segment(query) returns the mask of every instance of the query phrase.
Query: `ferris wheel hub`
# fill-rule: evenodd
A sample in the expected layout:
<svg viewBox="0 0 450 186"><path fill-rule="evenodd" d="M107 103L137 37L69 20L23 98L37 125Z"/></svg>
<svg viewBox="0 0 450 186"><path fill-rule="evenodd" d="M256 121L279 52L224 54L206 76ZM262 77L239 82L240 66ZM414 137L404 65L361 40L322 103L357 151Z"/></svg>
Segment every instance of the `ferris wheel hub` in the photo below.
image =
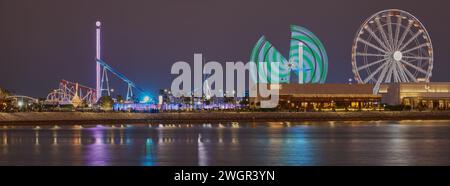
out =
<svg viewBox="0 0 450 186"><path fill-rule="evenodd" d="M394 60L399 62L400 61L401 61L403 57L403 53L399 51L395 51L393 54L393 58Z"/></svg>

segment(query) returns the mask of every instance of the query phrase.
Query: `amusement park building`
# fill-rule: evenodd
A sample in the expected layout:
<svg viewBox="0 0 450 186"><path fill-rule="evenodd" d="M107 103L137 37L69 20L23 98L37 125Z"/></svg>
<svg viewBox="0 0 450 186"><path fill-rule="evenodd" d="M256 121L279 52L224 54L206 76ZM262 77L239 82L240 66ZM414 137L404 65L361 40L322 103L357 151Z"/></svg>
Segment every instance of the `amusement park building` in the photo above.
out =
<svg viewBox="0 0 450 186"><path fill-rule="evenodd" d="M283 110L306 111L318 110L353 109L377 109L381 100L381 95L373 95L373 85L369 84L279 84L276 86L271 86L279 89L279 98L278 109ZM260 104L261 98L258 97L251 99L250 103L253 108L258 108ZM260 84L257 86L268 86L265 84Z"/></svg>

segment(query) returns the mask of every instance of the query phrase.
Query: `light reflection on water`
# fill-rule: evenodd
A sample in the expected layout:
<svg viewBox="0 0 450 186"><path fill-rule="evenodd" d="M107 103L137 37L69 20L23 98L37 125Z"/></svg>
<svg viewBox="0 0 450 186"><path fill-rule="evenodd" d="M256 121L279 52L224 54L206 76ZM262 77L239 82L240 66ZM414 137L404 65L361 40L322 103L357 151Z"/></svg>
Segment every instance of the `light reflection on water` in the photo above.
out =
<svg viewBox="0 0 450 186"><path fill-rule="evenodd" d="M450 165L450 121L398 121L346 122L331 121L329 122L305 122L301 123L291 122L246 123L196 124L168 124L108 125L83 125L61 126L54 125L42 126L0 126L0 165L142 165L146 166L159 165L317 165Z"/></svg>

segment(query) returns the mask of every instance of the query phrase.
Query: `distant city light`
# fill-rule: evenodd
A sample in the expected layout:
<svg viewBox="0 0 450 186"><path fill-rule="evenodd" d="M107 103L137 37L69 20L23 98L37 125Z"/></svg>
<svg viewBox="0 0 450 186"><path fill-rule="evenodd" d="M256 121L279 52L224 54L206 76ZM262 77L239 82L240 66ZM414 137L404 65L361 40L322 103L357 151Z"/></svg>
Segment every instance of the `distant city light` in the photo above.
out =
<svg viewBox="0 0 450 186"><path fill-rule="evenodd" d="M24 103L22 102L24 101L18 101L18 106L21 107L22 107Z"/></svg>

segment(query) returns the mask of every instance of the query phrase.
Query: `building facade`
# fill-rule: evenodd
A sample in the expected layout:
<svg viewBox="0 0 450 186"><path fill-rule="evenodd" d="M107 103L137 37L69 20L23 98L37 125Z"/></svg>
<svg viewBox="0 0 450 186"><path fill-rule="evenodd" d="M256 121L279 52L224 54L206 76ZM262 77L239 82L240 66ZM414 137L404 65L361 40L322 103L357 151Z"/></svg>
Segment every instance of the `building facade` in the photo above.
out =
<svg viewBox="0 0 450 186"><path fill-rule="evenodd" d="M270 86L279 88L279 102L277 108L279 110L302 111L352 110L374 110L380 108L381 96L373 94L373 85L369 84L279 84L276 86ZM258 97L250 99L250 106L253 108L259 108L260 102L263 98ZM267 84L259 84L256 86L267 86Z"/></svg>

